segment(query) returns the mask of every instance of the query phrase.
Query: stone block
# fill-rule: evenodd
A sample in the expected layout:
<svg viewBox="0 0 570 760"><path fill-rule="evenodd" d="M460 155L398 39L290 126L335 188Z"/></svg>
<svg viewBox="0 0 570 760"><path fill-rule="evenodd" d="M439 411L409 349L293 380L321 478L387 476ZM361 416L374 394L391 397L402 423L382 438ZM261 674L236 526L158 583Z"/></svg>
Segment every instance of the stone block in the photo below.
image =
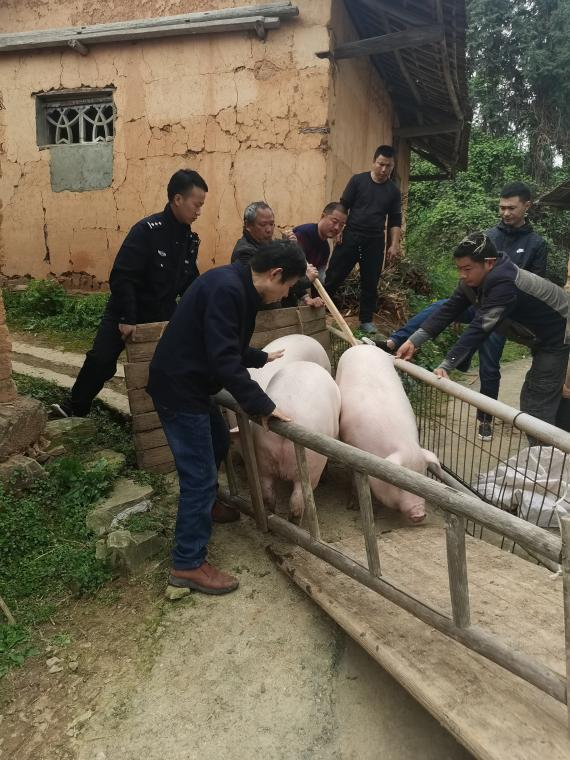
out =
<svg viewBox="0 0 570 760"><path fill-rule="evenodd" d="M125 467L126 458L124 454L110 449L103 449L96 452L93 458L93 462L103 460L108 464L115 473L119 473Z"/></svg>
<svg viewBox="0 0 570 760"><path fill-rule="evenodd" d="M81 443L92 438L96 431L95 421L89 418L72 417L63 419L49 420L46 426L45 434L52 444L63 445L69 445Z"/></svg>
<svg viewBox="0 0 570 760"><path fill-rule="evenodd" d="M25 451L29 446L37 441L43 433L46 426L46 411L40 402L29 397L17 396L12 402L0 404L0 461L6 460L11 454ZM0 401L2 401L3 381L0 381Z"/></svg>
<svg viewBox="0 0 570 760"><path fill-rule="evenodd" d="M140 485L129 479L119 478L116 482L112 492L107 498L97 503L94 508L86 516L86 526L97 535L101 536L110 531L128 516L134 513L146 511L150 508L149 500L153 493L152 487L148 485Z"/></svg>
<svg viewBox="0 0 570 760"><path fill-rule="evenodd" d="M10 488L16 490L20 490L28 486L35 480L47 476L44 468L35 460L20 454L14 454L7 461L0 463L0 482L6 484L10 483Z"/></svg>
<svg viewBox="0 0 570 760"><path fill-rule="evenodd" d="M147 562L158 554L164 551L166 544L165 538L153 531L149 531L133 534L126 530L117 530L109 534L107 541L107 548L112 565L120 571L129 575L138 575L145 571Z"/></svg>

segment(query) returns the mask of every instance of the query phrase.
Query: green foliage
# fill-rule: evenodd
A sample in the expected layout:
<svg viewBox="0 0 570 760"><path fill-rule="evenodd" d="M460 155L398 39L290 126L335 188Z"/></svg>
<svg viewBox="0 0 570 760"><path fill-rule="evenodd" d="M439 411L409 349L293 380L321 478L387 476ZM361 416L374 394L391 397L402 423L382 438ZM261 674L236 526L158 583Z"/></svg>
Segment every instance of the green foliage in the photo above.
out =
<svg viewBox="0 0 570 760"><path fill-rule="evenodd" d="M27 289L23 291L12 291L4 288L3 294L9 326L26 331L48 334L70 346L82 346L91 339L98 326L108 299L108 294L98 293L87 295L70 295L56 280L47 280L31 280Z"/></svg>
<svg viewBox="0 0 570 760"><path fill-rule="evenodd" d="M14 667L20 667L28 657L37 655L39 652L30 642L30 630L24 626L18 625L4 624L0 626L0 678L2 677Z"/></svg>

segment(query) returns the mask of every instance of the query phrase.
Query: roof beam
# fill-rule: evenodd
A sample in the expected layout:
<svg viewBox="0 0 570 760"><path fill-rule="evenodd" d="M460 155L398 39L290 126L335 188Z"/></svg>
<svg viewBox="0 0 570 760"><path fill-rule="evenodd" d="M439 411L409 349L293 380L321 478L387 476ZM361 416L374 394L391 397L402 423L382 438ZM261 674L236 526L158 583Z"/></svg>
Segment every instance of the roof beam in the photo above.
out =
<svg viewBox="0 0 570 760"><path fill-rule="evenodd" d="M49 29L0 35L0 52L19 52L25 50L42 48L65 47L72 41L78 41L84 45L109 42L125 41L190 34L209 33L229 31L256 30L259 36L262 23L265 30L279 26L280 19L298 16L298 8L290 3L279 3L231 8L215 11L191 13L86 26Z"/></svg>
<svg viewBox="0 0 570 760"><path fill-rule="evenodd" d="M394 2L394 0L360 0L360 3L370 9L370 11L376 12L379 10L410 25L422 25L426 23L426 17L421 17L414 12L401 7L401 3Z"/></svg>
<svg viewBox="0 0 570 760"><path fill-rule="evenodd" d="M444 36L444 30L442 25L438 24L411 28L375 37L349 42L339 46L332 51L326 51L317 53L318 58L332 58L337 60L362 56L379 55L403 49L416 47L441 42Z"/></svg>
<svg viewBox="0 0 570 760"><path fill-rule="evenodd" d="M394 129L394 134L404 139L455 132L462 128L462 124L456 120L451 120L433 124L413 125L401 127Z"/></svg>

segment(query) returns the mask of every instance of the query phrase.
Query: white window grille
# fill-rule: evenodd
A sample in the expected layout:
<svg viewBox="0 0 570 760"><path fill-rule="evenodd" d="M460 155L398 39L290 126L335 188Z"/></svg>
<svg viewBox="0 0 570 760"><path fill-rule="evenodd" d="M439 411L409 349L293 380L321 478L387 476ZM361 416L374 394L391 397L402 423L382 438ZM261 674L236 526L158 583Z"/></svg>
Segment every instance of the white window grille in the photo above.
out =
<svg viewBox="0 0 570 760"><path fill-rule="evenodd" d="M83 89L74 91L60 91L36 96L38 144L42 147L53 145L64 145L109 142L114 139L114 123L116 114L112 90L91 90Z"/></svg>

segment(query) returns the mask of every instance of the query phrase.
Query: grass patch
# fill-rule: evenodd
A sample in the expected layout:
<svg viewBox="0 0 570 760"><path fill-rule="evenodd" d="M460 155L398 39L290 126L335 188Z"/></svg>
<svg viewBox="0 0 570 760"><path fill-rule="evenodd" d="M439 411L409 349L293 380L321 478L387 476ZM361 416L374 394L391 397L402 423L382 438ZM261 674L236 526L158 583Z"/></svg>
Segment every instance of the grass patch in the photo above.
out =
<svg viewBox="0 0 570 760"><path fill-rule="evenodd" d="M6 288L3 292L8 326L14 330L44 335L50 343L59 344L69 350L83 351L90 346L94 334L97 329L108 299L108 294L100 293L85 295L71 295L56 280L31 280L27 289L23 291L13 291Z"/></svg>

